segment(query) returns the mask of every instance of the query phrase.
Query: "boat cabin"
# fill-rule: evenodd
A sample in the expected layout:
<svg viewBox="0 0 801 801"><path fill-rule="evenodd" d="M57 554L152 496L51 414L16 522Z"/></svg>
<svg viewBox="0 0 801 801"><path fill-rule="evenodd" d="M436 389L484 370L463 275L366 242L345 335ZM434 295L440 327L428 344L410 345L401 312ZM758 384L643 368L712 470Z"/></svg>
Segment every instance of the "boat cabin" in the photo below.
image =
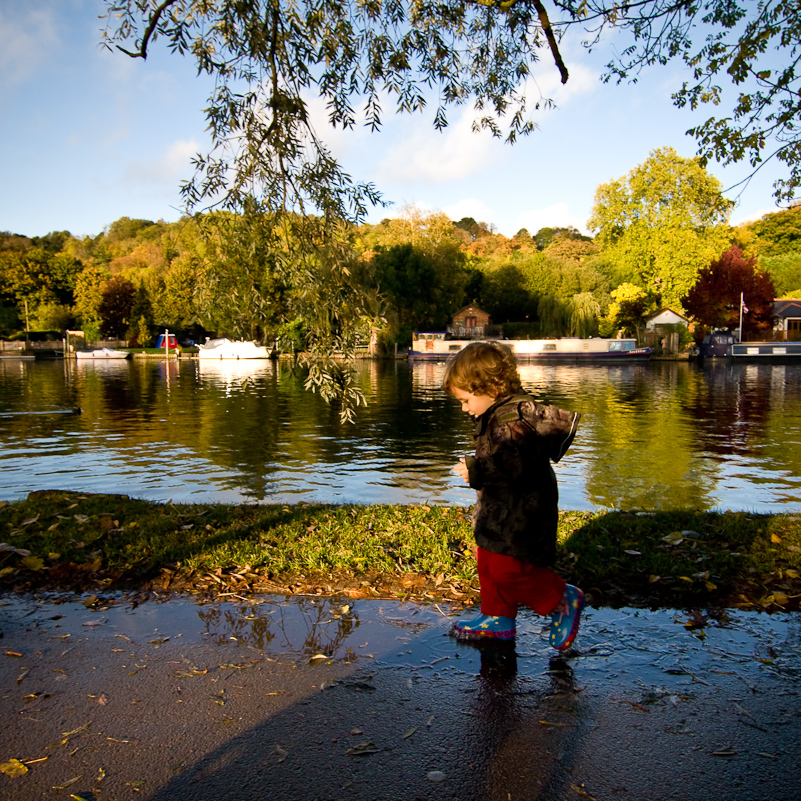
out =
<svg viewBox="0 0 801 801"><path fill-rule="evenodd" d="M725 357L730 355L731 346L735 344L737 340L735 336L729 332L716 332L706 335L699 347L699 355L704 358Z"/></svg>

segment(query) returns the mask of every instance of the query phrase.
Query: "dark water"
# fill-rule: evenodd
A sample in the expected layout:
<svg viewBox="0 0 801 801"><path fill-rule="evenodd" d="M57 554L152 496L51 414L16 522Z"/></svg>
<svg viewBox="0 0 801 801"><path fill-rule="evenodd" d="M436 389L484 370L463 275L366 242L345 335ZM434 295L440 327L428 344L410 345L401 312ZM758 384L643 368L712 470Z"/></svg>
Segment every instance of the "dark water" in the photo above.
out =
<svg viewBox="0 0 801 801"><path fill-rule="evenodd" d="M271 362L140 361L92 363L1 360L0 365L0 499L19 499L32 490L53 488L97 492L119 492L151 500L183 502L249 502L471 503L474 496L449 469L471 446L471 423L439 389L443 365L366 362L360 367L362 384L370 403L354 425L340 425L336 411L302 389L302 378ZM583 413L577 441L557 468L563 509L615 508L653 510L675 507L792 512L801 511L801 365L777 366L656 362L644 365L608 366L522 365L521 374L526 389L545 401Z"/></svg>

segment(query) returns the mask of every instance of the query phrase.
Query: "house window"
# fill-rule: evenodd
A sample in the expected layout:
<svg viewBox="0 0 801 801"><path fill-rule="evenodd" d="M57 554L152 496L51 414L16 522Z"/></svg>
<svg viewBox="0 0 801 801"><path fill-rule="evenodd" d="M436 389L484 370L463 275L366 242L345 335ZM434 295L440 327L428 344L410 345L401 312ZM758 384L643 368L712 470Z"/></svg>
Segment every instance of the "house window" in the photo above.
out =
<svg viewBox="0 0 801 801"><path fill-rule="evenodd" d="M472 328L476 327L477 319L474 315L471 317L465 317L465 328Z"/></svg>

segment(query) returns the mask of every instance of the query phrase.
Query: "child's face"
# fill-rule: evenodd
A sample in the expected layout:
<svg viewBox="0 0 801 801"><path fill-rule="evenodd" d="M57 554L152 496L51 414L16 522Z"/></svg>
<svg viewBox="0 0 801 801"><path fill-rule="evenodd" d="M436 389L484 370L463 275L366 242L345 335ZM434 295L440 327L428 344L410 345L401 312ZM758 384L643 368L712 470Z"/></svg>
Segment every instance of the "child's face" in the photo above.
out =
<svg viewBox="0 0 801 801"><path fill-rule="evenodd" d="M479 417L490 408L497 398L487 395L477 395L454 387L450 392L461 404L462 411L467 413L474 417Z"/></svg>

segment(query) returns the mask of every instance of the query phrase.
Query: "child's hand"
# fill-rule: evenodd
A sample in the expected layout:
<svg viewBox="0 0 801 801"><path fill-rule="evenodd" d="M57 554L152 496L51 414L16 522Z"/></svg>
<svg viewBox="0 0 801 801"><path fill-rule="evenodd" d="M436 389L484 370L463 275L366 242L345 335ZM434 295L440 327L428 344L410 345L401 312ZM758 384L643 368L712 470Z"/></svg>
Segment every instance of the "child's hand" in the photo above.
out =
<svg viewBox="0 0 801 801"><path fill-rule="evenodd" d="M461 476L464 481L469 483L469 474L468 469L465 462L465 458L461 458L457 464L453 466L452 471L456 473Z"/></svg>

